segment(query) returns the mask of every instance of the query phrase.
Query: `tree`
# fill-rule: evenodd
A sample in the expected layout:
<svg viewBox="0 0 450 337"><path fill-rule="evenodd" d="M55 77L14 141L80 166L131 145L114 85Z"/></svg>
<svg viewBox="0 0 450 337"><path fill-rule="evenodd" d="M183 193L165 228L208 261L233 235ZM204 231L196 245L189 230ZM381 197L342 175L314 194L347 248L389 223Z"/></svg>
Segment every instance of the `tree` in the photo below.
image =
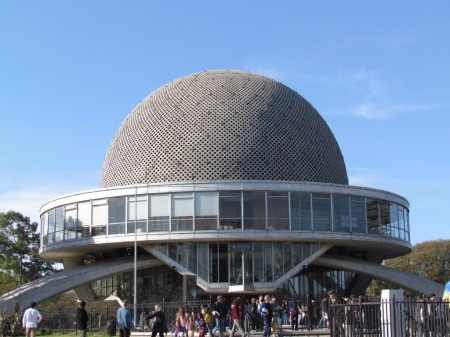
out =
<svg viewBox="0 0 450 337"><path fill-rule="evenodd" d="M55 270L52 263L40 259L38 254L40 244L39 233L37 233L38 225L36 222L30 223L29 217L24 216L20 213L12 211L5 213L0 212L0 270L2 279L14 280L15 286L19 286L43 276L49 275L55 272Z"/></svg>
<svg viewBox="0 0 450 337"><path fill-rule="evenodd" d="M450 240L438 240L434 241L428 241L416 244L412 247L412 251L408 254L403 256L391 259L385 260L384 265L391 268L411 273L416 275L433 281L442 284L446 284L450 279ZM376 294L379 293L381 289L392 288L398 288L385 282L377 281L373 281L368 289L368 293Z"/></svg>

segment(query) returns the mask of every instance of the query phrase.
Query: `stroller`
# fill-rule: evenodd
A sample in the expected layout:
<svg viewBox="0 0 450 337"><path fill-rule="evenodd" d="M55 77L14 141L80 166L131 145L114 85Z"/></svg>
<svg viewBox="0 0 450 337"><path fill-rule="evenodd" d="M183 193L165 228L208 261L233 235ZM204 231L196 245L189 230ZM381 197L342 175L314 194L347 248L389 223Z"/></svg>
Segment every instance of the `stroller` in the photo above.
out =
<svg viewBox="0 0 450 337"><path fill-rule="evenodd" d="M110 319L109 321L108 319L106 326L107 330L107 334L110 336L115 336L117 332L117 323L115 319Z"/></svg>

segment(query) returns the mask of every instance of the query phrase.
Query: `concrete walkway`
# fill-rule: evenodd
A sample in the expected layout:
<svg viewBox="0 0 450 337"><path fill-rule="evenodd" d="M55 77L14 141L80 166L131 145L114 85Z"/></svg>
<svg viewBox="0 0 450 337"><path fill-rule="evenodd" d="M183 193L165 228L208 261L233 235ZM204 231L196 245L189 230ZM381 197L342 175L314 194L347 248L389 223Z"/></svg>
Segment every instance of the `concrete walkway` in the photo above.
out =
<svg viewBox="0 0 450 337"><path fill-rule="evenodd" d="M309 331L306 329L300 329L296 331L292 331L289 327L276 334L280 337L289 336L299 336L303 337L314 336L325 336L327 337L331 335L329 329L316 329ZM152 333L151 331L145 332L139 332L135 331L131 333L131 336L136 337L150 337ZM263 331L255 331L257 332L252 331L249 335L251 337L263 337ZM230 331L228 328L224 334L224 337L230 337ZM235 333L235 337L241 337L240 333ZM197 332L193 335L196 337L199 337ZM175 337L170 334L167 334L168 337ZM210 336L207 333L206 337ZM277 336L273 334L272 336ZM216 337L218 336L216 333Z"/></svg>

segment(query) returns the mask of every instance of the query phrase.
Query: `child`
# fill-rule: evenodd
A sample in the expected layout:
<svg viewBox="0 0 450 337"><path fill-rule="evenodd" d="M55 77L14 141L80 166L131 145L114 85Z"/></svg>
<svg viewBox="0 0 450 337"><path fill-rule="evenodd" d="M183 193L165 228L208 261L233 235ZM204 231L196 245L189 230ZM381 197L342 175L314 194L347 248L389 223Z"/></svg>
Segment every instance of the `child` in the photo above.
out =
<svg viewBox="0 0 450 337"><path fill-rule="evenodd" d="M198 319L196 323L198 331L199 337L204 337L206 336L207 326L206 322L202 313L199 313L198 315Z"/></svg>
<svg viewBox="0 0 450 337"><path fill-rule="evenodd" d="M195 317L193 314L189 316L188 321L188 328L187 326L188 332L188 337L194 337L195 331Z"/></svg>

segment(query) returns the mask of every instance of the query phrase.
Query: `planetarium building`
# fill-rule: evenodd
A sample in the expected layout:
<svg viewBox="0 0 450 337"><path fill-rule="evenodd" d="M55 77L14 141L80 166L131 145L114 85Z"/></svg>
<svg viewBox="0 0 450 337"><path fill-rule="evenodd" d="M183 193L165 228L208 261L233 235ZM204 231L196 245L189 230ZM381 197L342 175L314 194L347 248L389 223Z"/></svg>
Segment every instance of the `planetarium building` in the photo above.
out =
<svg viewBox="0 0 450 337"><path fill-rule="evenodd" d="M344 294L362 294L373 278L387 280L417 292L430 288L425 283L389 270L381 265L382 260L410 253L409 203L405 198L392 192L349 185L344 159L334 135L318 112L302 96L279 82L253 73L227 70L215 70L192 74L173 81L154 91L133 109L125 119L112 140L104 161L99 188L64 196L46 203L41 207L42 237L40 256L44 259L64 264L65 272L74 275L65 285L74 289L79 298L90 300L117 296L121 298L136 298L135 302L180 300L191 289L187 296L235 293L255 294L277 292L290 296L321 298L327 290L334 289ZM133 258L138 280L133 282Z"/></svg>

